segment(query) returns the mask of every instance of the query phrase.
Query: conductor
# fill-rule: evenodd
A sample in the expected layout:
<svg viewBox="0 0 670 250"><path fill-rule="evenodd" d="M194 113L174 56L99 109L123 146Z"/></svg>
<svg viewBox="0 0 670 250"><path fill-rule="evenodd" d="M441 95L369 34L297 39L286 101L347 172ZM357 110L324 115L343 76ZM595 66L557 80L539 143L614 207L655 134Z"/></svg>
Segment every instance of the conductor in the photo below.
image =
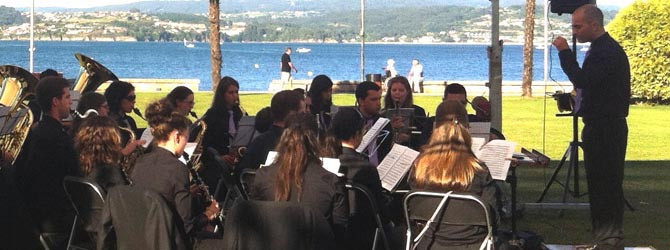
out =
<svg viewBox="0 0 670 250"><path fill-rule="evenodd" d="M588 4L578 8L572 15L572 31L578 42L591 42L590 49L586 54L582 67L578 65L576 58L563 37L556 38L552 43L558 50L562 69L576 88L582 89L582 99L580 107L576 114L582 117L584 125L582 132L583 147L592 225L596 244L594 249L623 249L623 216L624 200L622 187L628 130L626 118L629 110L630 90L630 68L627 56L622 47L603 29L603 12L594 5Z"/></svg>

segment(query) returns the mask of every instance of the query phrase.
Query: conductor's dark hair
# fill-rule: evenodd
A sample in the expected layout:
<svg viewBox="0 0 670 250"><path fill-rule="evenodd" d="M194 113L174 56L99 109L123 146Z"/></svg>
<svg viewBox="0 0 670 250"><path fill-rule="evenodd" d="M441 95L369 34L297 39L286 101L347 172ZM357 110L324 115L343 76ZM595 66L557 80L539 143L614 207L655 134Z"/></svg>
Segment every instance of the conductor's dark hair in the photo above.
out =
<svg viewBox="0 0 670 250"><path fill-rule="evenodd" d="M104 95L107 100L110 111L110 113L116 113L120 110L120 106L122 101L129 93L135 89L133 85L127 82L117 80L111 83L107 88L104 93Z"/></svg>
<svg viewBox="0 0 670 250"><path fill-rule="evenodd" d="M187 87L183 86L176 86L167 96L168 100L173 104L171 105L177 105L177 101L182 101L186 99L189 95L193 95L194 93L192 90Z"/></svg>
<svg viewBox="0 0 670 250"><path fill-rule="evenodd" d="M448 94L464 94L466 97L467 100L467 94L466 90L463 85L462 85L458 83L452 83L448 85L447 85L445 89L444 96L445 98L447 95Z"/></svg>
<svg viewBox="0 0 670 250"><path fill-rule="evenodd" d="M64 94L63 89L69 87L69 82L65 79L61 77L54 76L51 76L40 79L37 85L36 91L37 99L39 105L43 112L48 113L50 112L52 107L51 104L53 98L62 98L63 94Z"/></svg>
<svg viewBox="0 0 670 250"><path fill-rule="evenodd" d="M369 81L364 81L359 84L356 89L355 94L357 100L361 99L365 99L368 95L368 91L371 90L378 91L381 89L376 83Z"/></svg>
<svg viewBox="0 0 670 250"><path fill-rule="evenodd" d="M271 101L271 111L274 122L279 122L284 121L288 114L292 111L299 111L301 101L304 101L304 97L295 91L291 90L283 90L274 95Z"/></svg>

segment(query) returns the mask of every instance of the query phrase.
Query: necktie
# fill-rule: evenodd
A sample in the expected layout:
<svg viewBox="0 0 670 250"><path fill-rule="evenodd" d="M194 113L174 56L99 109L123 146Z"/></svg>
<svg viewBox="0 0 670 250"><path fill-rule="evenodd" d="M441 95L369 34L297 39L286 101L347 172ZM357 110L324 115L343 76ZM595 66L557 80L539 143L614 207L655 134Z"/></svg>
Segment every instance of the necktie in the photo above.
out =
<svg viewBox="0 0 670 250"><path fill-rule="evenodd" d="M228 131L230 135L230 136L234 138L237 130L235 127L235 125L233 111L231 110L228 111L229 115L229 125Z"/></svg>

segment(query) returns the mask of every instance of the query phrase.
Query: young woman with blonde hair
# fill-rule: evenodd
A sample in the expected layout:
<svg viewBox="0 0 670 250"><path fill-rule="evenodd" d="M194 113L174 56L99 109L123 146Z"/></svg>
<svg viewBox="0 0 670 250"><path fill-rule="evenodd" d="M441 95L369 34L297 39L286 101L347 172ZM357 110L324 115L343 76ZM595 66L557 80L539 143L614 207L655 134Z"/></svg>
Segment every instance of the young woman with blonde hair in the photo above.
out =
<svg viewBox="0 0 670 250"><path fill-rule="evenodd" d="M446 192L451 191L472 193L479 196L492 207L496 207L499 202L496 188L487 167L477 159L471 148L472 141L468 131L467 114L464 106L456 101L448 101L441 104L443 111L450 111L438 115L436 127L428 143L422 147L421 153L415 162L409 178L409 183L412 191ZM482 240L486 235L486 228L479 226L446 224L443 220L440 226L430 228L419 243L419 249L428 249L436 247L442 249L478 249ZM439 199L429 199L415 198L410 203L410 209L415 217L420 220L428 220L439 203ZM461 211L461 216L468 217L468 207L456 207L456 211ZM490 209L491 213L495 213L495 209Z"/></svg>

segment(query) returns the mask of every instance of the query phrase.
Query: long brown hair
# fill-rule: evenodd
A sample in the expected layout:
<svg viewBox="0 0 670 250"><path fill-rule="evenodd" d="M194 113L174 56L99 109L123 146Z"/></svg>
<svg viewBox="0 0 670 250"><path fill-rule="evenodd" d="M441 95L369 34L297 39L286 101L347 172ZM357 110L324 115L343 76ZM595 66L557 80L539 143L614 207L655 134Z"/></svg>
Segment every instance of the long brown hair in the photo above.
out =
<svg viewBox="0 0 670 250"><path fill-rule="evenodd" d="M397 83L401 84L405 90L407 94L405 100L396 108L411 108L413 104L413 92L410 86L409 82L407 78L403 76L397 76L392 78L388 81L387 90L386 94L384 98L384 109L386 110L390 109L395 108L395 104L392 98L391 90L393 85Z"/></svg>
<svg viewBox="0 0 670 250"><path fill-rule="evenodd" d="M320 153L317 136L317 125L314 119L310 114L303 113L293 114L288 116L286 126L276 148L277 154L273 166L278 168L276 180L274 201L289 201L291 192L291 185L295 186L299 202L302 191L303 175L310 163L316 163L321 164L319 157Z"/></svg>
<svg viewBox="0 0 670 250"><path fill-rule="evenodd" d="M187 132L191 122L184 115L177 112L174 107L168 99L165 98L149 104L145 111L147 122L149 126L152 130L152 134L157 142L163 142L168 140L171 132L175 130L182 132Z"/></svg>
<svg viewBox="0 0 670 250"><path fill-rule="evenodd" d="M120 136L117 130L118 125L110 117L92 116L83 120L81 125L75 135L75 149L79 155L79 165L81 170L84 175L88 175L96 164L110 164L114 165L119 163L121 156L121 141Z"/></svg>
<svg viewBox="0 0 670 250"><path fill-rule="evenodd" d="M422 147L422 151L415 163L410 179L414 187L421 189L438 190L467 191L476 173L485 169L479 163L471 148L472 142L467 126L456 117L463 117L463 114L450 114L433 132L427 145Z"/></svg>

